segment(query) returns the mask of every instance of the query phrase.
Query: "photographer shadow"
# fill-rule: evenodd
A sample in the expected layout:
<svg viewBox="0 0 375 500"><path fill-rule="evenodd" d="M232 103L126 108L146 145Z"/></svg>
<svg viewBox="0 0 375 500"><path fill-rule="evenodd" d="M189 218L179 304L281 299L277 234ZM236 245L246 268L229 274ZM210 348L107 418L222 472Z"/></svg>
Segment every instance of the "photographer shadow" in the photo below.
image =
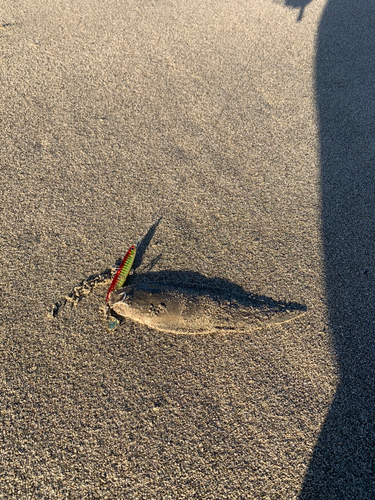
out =
<svg viewBox="0 0 375 500"><path fill-rule="evenodd" d="M300 500L315 499L375 499L375 253L375 87L374 80L375 58L375 3L366 1L328 0L319 28L316 61L316 93L319 122L321 166L322 220L325 266L325 277L329 311L329 319L340 376L339 386L313 453L300 495Z"/></svg>

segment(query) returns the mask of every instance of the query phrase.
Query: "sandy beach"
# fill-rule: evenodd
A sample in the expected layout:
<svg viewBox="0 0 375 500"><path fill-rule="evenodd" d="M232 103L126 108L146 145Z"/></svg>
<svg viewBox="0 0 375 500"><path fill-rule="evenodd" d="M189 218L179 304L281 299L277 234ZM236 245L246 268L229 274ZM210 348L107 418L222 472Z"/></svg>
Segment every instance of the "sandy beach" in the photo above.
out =
<svg viewBox="0 0 375 500"><path fill-rule="evenodd" d="M0 174L0 499L323 499L375 499L375 361L375 274L375 137L374 128L375 8L364 1L328 0L248 1L96 0L20 0L0 6ZM269 325L242 333L231 330L205 335L173 335L126 319L115 332L109 331L100 313L109 284L98 285L73 308L68 302L51 318L52 309L83 281L108 272L139 237L142 242L129 283L167 279L176 286L191 278L199 286L214 282L229 291L237 287L254 296L302 304L307 312L289 322Z"/></svg>

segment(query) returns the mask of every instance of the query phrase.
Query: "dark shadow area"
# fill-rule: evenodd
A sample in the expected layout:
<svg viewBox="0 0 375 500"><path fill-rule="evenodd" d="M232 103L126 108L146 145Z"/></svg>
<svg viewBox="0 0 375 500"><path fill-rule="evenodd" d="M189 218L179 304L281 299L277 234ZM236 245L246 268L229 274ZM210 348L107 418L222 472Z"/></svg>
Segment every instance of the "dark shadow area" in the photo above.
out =
<svg viewBox="0 0 375 500"><path fill-rule="evenodd" d="M133 271L135 271L141 264L145 253L153 237L158 226L162 219L162 217L160 217L151 227L146 234L139 242L138 244L136 256L133 265Z"/></svg>
<svg viewBox="0 0 375 500"><path fill-rule="evenodd" d="M266 307L275 311L283 311L286 307L290 310L304 312L307 310L306 306L295 302L278 301L266 296L257 295L247 292L240 286L224 278L208 278L198 272L188 271L166 271L148 272L131 276L127 281L125 286L137 284L150 283L155 283L183 289L193 289L195 293L208 295L213 299L230 301L235 300L238 304L261 309Z"/></svg>
<svg viewBox="0 0 375 500"><path fill-rule="evenodd" d="M375 499L375 493L375 102L375 2L366 0L329 0L322 17L319 29L316 62L316 91L320 130L322 210L322 224L324 245L326 285L330 323L340 374L340 383L314 451L300 495L300 500L311 499Z"/></svg>
<svg viewBox="0 0 375 500"><path fill-rule="evenodd" d="M303 17L305 7L313 0L285 0L285 6L297 9L299 9L299 13L297 18L297 22L301 21Z"/></svg>

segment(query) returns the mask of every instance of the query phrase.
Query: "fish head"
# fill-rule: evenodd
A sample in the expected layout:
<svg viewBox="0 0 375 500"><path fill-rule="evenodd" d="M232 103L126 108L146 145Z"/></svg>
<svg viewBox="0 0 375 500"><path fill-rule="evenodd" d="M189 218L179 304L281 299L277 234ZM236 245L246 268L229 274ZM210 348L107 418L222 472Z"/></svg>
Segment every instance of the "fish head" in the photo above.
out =
<svg viewBox="0 0 375 500"><path fill-rule="evenodd" d="M149 325L164 324L169 324L172 322L179 322L182 320L181 315L184 304L183 296L169 287L155 283L141 283L125 287L114 291L110 294L108 304L111 310L115 313L120 316L138 321Z"/></svg>
<svg viewBox="0 0 375 500"><path fill-rule="evenodd" d="M123 288L117 289L112 291L109 296L108 301L108 305L112 308L116 303L120 303L120 302L127 305L127 306L131 306L132 304L133 299L134 291L131 287L125 287Z"/></svg>
<svg viewBox="0 0 375 500"><path fill-rule="evenodd" d="M128 286L114 291L110 294L108 304L117 314L130 317L135 313L143 315L152 312L152 307L156 302L160 302L161 287L153 284Z"/></svg>

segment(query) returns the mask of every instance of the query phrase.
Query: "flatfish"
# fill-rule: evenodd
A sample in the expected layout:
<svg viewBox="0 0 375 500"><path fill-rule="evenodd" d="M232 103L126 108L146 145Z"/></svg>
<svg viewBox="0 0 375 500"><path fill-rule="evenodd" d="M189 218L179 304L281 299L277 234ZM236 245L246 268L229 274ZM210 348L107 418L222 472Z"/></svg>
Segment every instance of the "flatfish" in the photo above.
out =
<svg viewBox="0 0 375 500"><path fill-rule="evenodd" d="M111 310L117 315L147 325L152 328L162 331L180 334L206 334L221 331L247 332L268 325L288 321L301 315L306 311L306 307L300 304L275 300L246 293L230 296L223 291L206 290L196 287L177 287L156 283L139 283L116 290L110 294L108 304Z"/></svg>

